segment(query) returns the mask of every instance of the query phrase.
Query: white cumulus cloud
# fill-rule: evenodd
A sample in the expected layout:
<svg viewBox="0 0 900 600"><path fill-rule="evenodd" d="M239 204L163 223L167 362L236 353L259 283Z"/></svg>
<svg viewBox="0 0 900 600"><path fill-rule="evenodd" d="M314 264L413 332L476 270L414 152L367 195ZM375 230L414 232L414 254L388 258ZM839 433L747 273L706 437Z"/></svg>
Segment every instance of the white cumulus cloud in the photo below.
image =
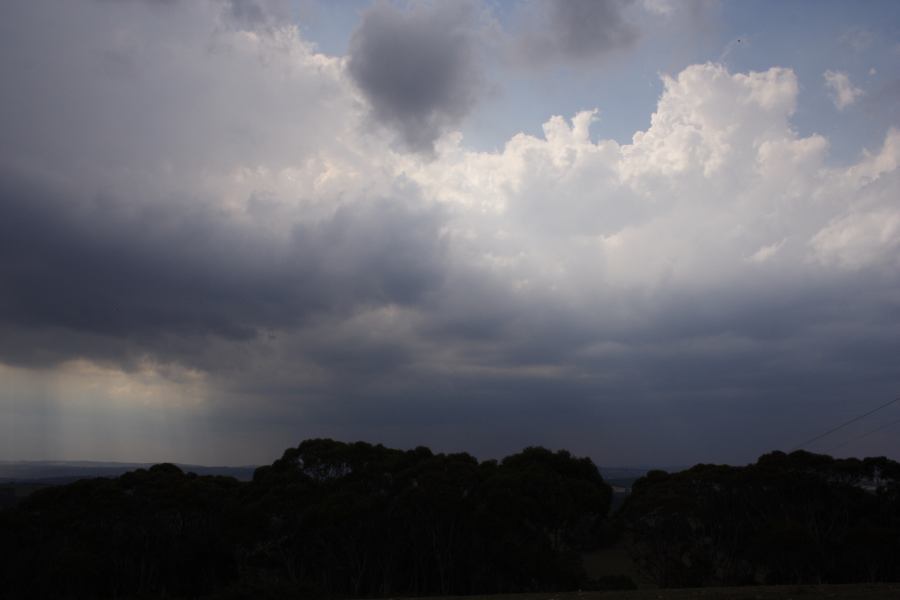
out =
<svg viewBox="0 0 900 600"><path fill-rule="evenodd" d="M863 90L853 85L845 72L828 70L823 75L826 85L829 89L832 100L835 106L839 110L843 110L856 102L863 94Z"/></svg>

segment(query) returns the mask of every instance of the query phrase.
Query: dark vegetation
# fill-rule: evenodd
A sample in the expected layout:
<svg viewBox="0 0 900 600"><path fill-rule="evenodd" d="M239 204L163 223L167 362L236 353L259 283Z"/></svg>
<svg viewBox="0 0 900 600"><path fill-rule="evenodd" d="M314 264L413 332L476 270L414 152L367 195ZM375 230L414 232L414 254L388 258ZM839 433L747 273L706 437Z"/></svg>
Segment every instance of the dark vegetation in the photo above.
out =
<svg viewBox="0 0 900 600"><path fill-rule="evenodd" d="M639 567L662 587L763 584L833 583L900 581L900 464L885 458L841 459L799 451L788 455L778 451L762 456L755 464L744 467L701 465L674 474L652 471L636 482L618 517Z"/></svg>
<svg viewBox="0 0 900 600"><path fill-rule="evenodd" d="M7 594L12 597L117 597L130 595L185 596L247 593L247 597L305 592L310 595L365 596L482 593L576 588L583 578L579 554L597 542L609 507L610 490L591 461L534 447L498 462L479 462L467 454L435 455L425 447L405 452L362 443L347 444L326 440L308 440L269 466L259 468L249 484L231 478L189 475L172 465L159 465L111 479L97 479L36 491L12 510L0 513L4 557L0 561Z"/></svg>
<svg viewBox="0 0 900 600"><path fill-rule="evenodd" d="M269 466L258 468L250 483L223 476L199 476L165 463L112 478L100 478L37 490L14 507L0 511L0 598L92 598L211 597L216 598L371 597L509 593L634 587L628 576L585 577L581 555L604 544L627 544L641 570L661 586L738 585L757 583L832 583L900 580L900 464L885 459L839 460L803 452L768 454L748 468L702 465L677 473L652 472L635 482L630 498L610 517L611 490L591 460L533 447L499 461L479 461L466 454L435 454L426 448L403 451L362 443L348 444L327 440L307 440Z"/></svg>

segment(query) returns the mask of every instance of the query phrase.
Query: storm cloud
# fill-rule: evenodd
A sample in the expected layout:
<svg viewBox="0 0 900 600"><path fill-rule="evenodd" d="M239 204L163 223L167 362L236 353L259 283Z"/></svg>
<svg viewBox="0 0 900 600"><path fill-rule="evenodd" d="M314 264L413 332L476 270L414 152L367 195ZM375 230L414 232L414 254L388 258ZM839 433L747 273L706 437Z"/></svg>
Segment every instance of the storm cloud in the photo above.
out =
<svg viewBox="0 0 900 600"><path fill-rule="evenodd" d="M326 436L502 454L529 444L563 446L607 464L750 460L763 451L788 445L890 394L900 375L900 215L900 131L888 128L879 146L846 165L832 164L826 136L800 133L793 121L801 93L797 73L786 67L736 73L717 63L694 64L662 79L662 91L648 126L625 143L591 137L597 111L549 117L538 135L516 134L497 151L475 152L447 133L475 106L484 83L474 55L482 16L473 4L376 5L363 15L346 58L323 55L289 23L263 4L208 2L60 4L8 2L0 44L0 76L7 81L0 124L0 304L0 373L8 384L0 397L8 452L88 457L128 446L121 459L144 459L177 449L179 461L265 461L302 437ZM585 60L632 42L622 3L595 3L585 16L575 3L546 5L552 27L577 37L552 51Z"/></svg>
<svg viewBox="0 0 900 600"><path fill-rule="evenodd" d="M460 123L483 93L484 82L480 63L481 28L478 5L473 2L440 2L432 5L416 4L405 11L387 2L380 2L367 11L352 37L347 71L371 104L374 121L395 129L403 143L413 151L430 153L437 138L449 128Z"/></svg>
<svg viewBox="0 0 900 600"><path fill-rule="evenodd" d="M544 64L559 61L582 63L602 59L615 52L630 47L639 39L639 29L627 16L627 8L633 4L633 0L543 0L526 5L523 29L515 39L516 50L521 54L522 59L533 64Z"/></svg>
<svg viewBox="0 0 900 600"><path fill-rule="evenodd" d="M361 205L340 207L319 222L294 224L285 240L272 240L257 223L239 224L226 220L210 206L154 211L151 206L133 210L117 198L76 198L66 190L41 188L37 182L21 182L7 171L0 181L0 272L5 285L0 296L0 329L57 328L73 332L137 341L142 351L152 350L163 355L174 350L170 337L215 336L230 340L251 340L259 331L295 327L317 312L345 313L365 304L412 304L441 281L440 215L436 210L419 207L411 199L374 199ZM46 348L33 343L23 346L0 343L0 356L13 364L30 357L65 360L67 350L51 340ZM75 356L92 357L88 348L75 348ZM6 341L14 340L7 330Z"/></svg>

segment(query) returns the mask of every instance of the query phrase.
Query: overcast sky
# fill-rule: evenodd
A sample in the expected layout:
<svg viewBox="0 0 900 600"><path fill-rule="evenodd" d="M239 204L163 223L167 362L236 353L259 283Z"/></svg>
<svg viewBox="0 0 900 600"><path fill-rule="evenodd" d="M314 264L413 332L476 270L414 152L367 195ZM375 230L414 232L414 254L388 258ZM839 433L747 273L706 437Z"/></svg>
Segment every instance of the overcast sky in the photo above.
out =
<svg viewBox="0 0 900 600"><path fill-rule="evenodd" d="M786 449L900 395L900 3L601 0L342 2L271 0L4 0L0 16L0 459L165 460L213 464L267 463L306 437L330 437L501 457L531 444L567 449L608 466L747 462L772 449ZM811 446L811 450L900 458L900 402Z"/></svg>

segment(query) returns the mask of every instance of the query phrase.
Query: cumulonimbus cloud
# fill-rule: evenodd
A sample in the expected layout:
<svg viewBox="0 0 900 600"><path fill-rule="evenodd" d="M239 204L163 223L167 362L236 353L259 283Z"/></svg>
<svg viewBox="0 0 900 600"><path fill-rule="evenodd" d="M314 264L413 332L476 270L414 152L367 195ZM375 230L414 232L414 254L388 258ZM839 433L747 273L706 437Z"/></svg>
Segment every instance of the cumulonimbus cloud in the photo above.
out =
<svg viewBox="0 0 900 600"><path fill-rule="evenodd" d="M401 76L397 90L366 89L360 75L380 69L318 54L289 23L258 28L234 18L223 3L95 3L83 9L25 1L9 5L23 31L3 40L2 77L9 83L0 129L9 142L0 149L0 359L24 369L109 373L180 377L210 393L203 401L226 425L274 452L302 434L353 436L398 443L466 444L477 452L506 451L499 444L545 443L636 462L664 455L689 462L716 447L722 460L748 459L797 432L791 419L771 420L771 414L797 415L814 405L821 420L836 415L850 390L878 396L898 379L897 291L900 287L898 197L900 191L900 133L889 129L882 144L851 165L835 166L828 161L829 140L820 135L801 136L792 124L800 90L796 74L786 67L736 74L717 64L693 65L663 80L664 89L649 126L624 144L590 136L595 111L548 119L540 136L517 134L499 152L471 152L458 137L446 136L430 162L397 150L388 138L367 133L373 109L401 134L419 118L434 126L405 142L424 150L470 105L469 58L456 56L439 85L463 89L424 97ZM379 48L393 28L377 20L397 9L378 6L358 32L357 47ZM62 43L71 66L54 60ZM459 15L438 23L471 23ZM395 24L420 18L402 12ZM710 440L710 427L729 439Z"/></svg>

